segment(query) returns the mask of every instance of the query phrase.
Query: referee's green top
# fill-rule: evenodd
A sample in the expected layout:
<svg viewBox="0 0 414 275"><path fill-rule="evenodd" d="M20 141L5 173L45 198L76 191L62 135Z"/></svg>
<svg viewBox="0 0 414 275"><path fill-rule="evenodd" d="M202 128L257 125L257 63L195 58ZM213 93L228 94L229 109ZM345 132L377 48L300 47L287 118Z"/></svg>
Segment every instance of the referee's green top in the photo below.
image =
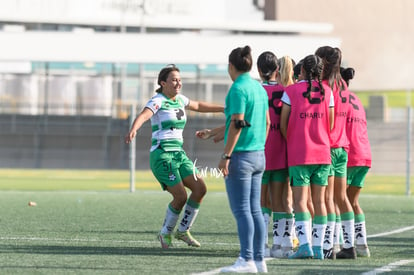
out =
<svg viewBox="0 0 414 275"><path fill-rule="evenodd" d="M250 73L243 73L236 78L231 87L226 97L224 111L226 118L226 125L225 144L227 140L230 125L234 128L234 123L231 124L231 116L235 114L244 114L244 118L252 125L242 129L239 139L234 149L234 152L241 151L253 151L264 150L266 139L266 113L268 109L268 99L266 91L259 82L251 78Z"/></svg>

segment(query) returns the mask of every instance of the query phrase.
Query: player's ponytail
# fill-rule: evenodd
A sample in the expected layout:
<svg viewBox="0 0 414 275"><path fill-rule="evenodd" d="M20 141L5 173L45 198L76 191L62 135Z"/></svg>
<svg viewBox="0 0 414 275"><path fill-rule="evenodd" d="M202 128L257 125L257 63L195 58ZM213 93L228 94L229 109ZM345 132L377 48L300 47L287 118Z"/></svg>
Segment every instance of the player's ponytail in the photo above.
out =
<svg viewBox="0 0 414 275"><path fill-rule="evenodd" d="M307 91L302 95L305 97L310 101L312 101L311 95L312 87L312 80L317 80L320 87L320 92L322 96L322 100L324 100L325 92L323 86L321 82L321 77L323 69L323 64L321 58L315 55L307 55L303 60L303 69L305 73L308 84Z"/></svg>
<svg viewBox="0 0 414 275"><path fill-rule="evenodd" d="M252 62L251 49L249 46L244 46L246 47L241 47L233 49L229 56L229 61L236 69L237 70L241 72L248 72L251 70L252 66Z"/></svg>
<svg viewBox="0 0 414 275"><path fill-rule="evenodd" d="M354 78L355 72L355 70L354 69L350 67L351 68L345 68L341 67L340 70L341 77L342 77L345 82L346 82L347 86L349 86L349 81Z"/></svg>
<svg viewBox="0 0 414 275"><path fill-rule="evenodd" d="M269 81L272 76L273 73L277 70L278 66L277 64L278 62L277 58L275 54L269 51L265 51L258 57L257 64L258 69L259 69L264 80Z"/></svg>

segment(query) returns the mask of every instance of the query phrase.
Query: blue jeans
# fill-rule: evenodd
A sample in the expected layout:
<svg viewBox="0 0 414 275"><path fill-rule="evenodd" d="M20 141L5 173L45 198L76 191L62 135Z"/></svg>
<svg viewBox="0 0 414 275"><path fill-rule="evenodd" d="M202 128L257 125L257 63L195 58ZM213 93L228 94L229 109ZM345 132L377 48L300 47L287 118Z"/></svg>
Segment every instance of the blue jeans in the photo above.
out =
<svg viewBox="0 0 414 275"><path fill-rule="evenodd" d="M264 151L247 151L245 152L233 152L231 158L229 165L229 174L225 179L227 195L232 212L236 220L240 245L240 256L246 260L253 259L257 261L263 260L264 256L265 236L265 228L260 201L262 176L265 168L265 160Z"/></svg>

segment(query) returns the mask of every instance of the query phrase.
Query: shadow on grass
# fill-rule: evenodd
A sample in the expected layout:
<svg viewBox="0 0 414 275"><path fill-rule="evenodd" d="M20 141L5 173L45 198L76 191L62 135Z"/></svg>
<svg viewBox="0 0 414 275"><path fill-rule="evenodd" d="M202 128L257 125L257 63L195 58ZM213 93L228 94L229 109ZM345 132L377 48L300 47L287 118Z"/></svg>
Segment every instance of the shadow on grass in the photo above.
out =
<svg viewBox="0 0 414 275"><path fill-rule="evenodd" d="M203 250L202 248L182 247L176 247L169 249L164 249L156 247L122 247L100 246L76 246L54 245L2 245L0 248L0 254L41 254L64 255L122 255L145 256L163 256L196 257L222 258L228 256L231 250Z"/></svg>
<svg viewBox="0 0 414 275"><path fill-rule="evenodd" d="M105 234L129 234L136 235L145 234L154 235L156 239L156 237L159 232L160 231L146 230L94 230L83 230L80 232L84 233L88 233ZM232 237L236 236L237 238L237 234L236 227L234 232L221 232L223 231L212 232L196 231L198 230L191 231L192 235L197 236L232 236Z"/></svg>

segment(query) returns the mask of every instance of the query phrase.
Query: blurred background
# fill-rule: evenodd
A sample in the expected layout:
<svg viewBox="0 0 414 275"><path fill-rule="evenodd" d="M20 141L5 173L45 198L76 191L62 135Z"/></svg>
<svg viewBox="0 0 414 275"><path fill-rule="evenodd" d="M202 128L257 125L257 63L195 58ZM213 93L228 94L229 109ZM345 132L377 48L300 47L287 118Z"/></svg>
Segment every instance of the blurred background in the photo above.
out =
<svg viewBox="0 0 414 275"><path fill-rule="evenodd" d="M407 175L408 180L413 171L412 154L413 97L414 79L411 75L414 58L414 22L410 17L414 7L414 1L406 0L312 0L53 0L2 0L0 7L0 168L127 169L129 168L130 147L124 144L123 137L128 130L131 114L140 112L157 87L156 82L158 72L165 65L173 63L180 67L183 80L183 94L195 100L223 103L231 81L227 74L228 53L236 47L251 45L254 61L262 51L271 50L279 57L287 55L298 61L321 46L328 45L341 48L343 55L343 66L355 68L356 74L350 85L351 90L358 94L366 108L373 158L371 173ZM223 145L194 139L194 132L198 129L220 125L224 120L224 115L202 115L191 113L185 132L185 148L189 156L201 166L216 167ZM150 127L148 122L139 133L134 151L136 155L135 169L149 169ZM258 79L256 68L251 74Z"/></svg>

